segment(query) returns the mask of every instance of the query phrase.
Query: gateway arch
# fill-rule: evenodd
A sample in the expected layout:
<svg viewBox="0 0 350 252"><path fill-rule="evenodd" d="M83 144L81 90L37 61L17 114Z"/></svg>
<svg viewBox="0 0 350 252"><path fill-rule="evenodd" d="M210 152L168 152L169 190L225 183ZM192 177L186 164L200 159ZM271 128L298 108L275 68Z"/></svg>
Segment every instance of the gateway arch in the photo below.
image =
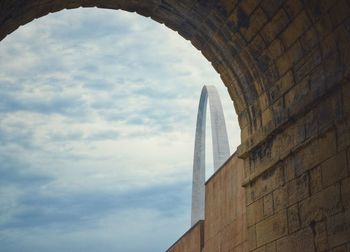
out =
<svg viewBox="0 0 350 252"><path fill-rule="evenodd" d="M191 226L195 225L200 220L204 220L205 182L205 149L206 127L206 119L207 101L209 97L210 114L212 138L213 150L214 172L229 158L230 154L229 144L223 111L221 101L218 92L214 86L204 86L202 89L199 104L196 128L194 153L193 168L192 201Z"/></svg>

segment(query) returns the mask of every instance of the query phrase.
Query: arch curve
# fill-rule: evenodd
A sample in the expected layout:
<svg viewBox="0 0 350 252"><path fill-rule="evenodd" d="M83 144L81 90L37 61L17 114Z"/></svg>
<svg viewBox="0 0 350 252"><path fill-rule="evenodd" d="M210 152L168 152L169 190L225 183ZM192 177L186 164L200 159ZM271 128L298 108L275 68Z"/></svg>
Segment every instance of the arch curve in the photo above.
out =
<svg viewBox="0 0 350 252"><path fill-rule="evenodd" d="M214 172L230 157L230 152L225 120L219 94L214 86L204 86L202 89L198 109L194 151L193 168L192 200L191 226L195 225L200 220L204 219L205 182L205 147L206 121L207 101L209 97L212 138L213 150Z"/></svg>
<svg viewBox="0 0 350 252"><path fill-rule="evenodd" d="M176 1L170 0L59 0L12 0L0 2L0 41L19 27L35 19L57 11L82 7L94 7L112 9L119 9L131 12L135 12L165 25L171 29L178 32L181 36L190 41L211 63L220 76L227 88L232 100L240 122L241 128L250 127L252 119L260 110L257 105L252 113L248 105L253 103L259 95L259 91L264 89L259 67L255 65L253 58L247 49L247 42L237 31L245 23L236 18L243 17L241 8L235 1L228 3L222 0L196 1L180 0Z"/></svg>

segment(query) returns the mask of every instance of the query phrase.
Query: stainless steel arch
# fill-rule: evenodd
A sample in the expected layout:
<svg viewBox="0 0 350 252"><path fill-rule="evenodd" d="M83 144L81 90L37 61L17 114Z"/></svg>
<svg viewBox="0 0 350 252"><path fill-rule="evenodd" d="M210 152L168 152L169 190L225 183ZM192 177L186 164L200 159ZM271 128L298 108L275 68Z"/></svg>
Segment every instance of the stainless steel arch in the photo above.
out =
<svg viewBox="0 0 350 252"><path fill-rule="evenodd" d="M215 171L229 158L230 154L228 139L224 116L220 98L215 86L204 86L202 89L199 105L197 117L194 154L193 169L192 200L192 207L191 224L192 226L200 220L204 219L205 184L205 143L207 102L209 96L210 111L210 115L212 135L213 150L214 170Z"/></svg>

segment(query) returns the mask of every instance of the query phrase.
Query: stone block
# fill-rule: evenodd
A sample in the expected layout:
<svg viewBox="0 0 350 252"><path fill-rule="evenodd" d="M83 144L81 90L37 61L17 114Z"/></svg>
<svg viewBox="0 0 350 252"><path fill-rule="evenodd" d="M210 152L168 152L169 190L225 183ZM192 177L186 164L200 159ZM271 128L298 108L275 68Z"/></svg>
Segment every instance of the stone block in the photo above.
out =
<svg viewBox="0 0 350 252"><path fill-rule="evenodd" d="M319 18L315 24L315 27L321 39L322 38L323 38L330 34L329 33L333 31L332 28L332 23L328 14L324 14L320 20Z"/></svg>
<svg viewBox="0 0 350 252"><path fill-rule="evenodd" d="M277 212L281 210L286 208L287 206L287 187L286 185L280 187L273 192L274 210L274 212Z"/></svg>
<svg viewBox="0 0 350 252"><path fill-rule="evenodd" d="M324 189L301 202L299 206L299 211L300 215L301 225L303 227L309 226L311 224L321 220L327 217L337 213L341 210L340 187L339 185L334 185Z"/></svg>
<svg viewBox="0 0 350 252"><path fill-rule="evenodd" d="M331 96L324 99L319 105L318 123L318 127L320 132L324 131L334 126L335 125L335 121L340 119L343 115L342 111L341 98L340 93L336 93Z"/></svg>
<svg viewBox="0 0 350 252"><path fill-rule="evenodd" d="M265 14L262 10L261 8L257 8L252 14L249 19L249 26L247 27L242 27L240 30L244 38L245 38L249 43L252 39L258 32L265 23L266 23L267 19L266 15Z"/></svg>
<svg viewBox="0 0 350 252"><path fill-rule="evenodd" d="M346 112L350 114L350 82L348 82L344 85L343 85L342 89L343 101L343 106L344 112Z"/></svg>
<svg viewBox="0 0 350 252"><path fill-rule="evenodd" d="M253 251L256 252L266 252L266 250L265 246L261 246L263 247L258 248L255 250Z"/></svg>
<svg viewBox="0 0 350 252"><path fill-rule="evenodd" d="M308 173L305 173L291 181L287 184L288 200L288 205L294 204L308 197L309 195L309 177Z"/></svg>
<svg viewBox="0 0 350 252"><path fill-rule="evenodd" d="M284 169L285 181L288 182L294 179L295 177L295 169L292 162L292 158L290 157L288 157L288 158L284 160L284 166L283 164Z"/></svg>
<svg viewBox="0 0 350 252"><path fill-rule="evenodd" d="M230 158L228 162L222 167L206 182L205 189L205 220L204 227L205 231L204 235L205 251L211 252L212 251L228 251L247 241L247 218L249 222L251 218L246 216L246 211L255 218L255 211L252 215L250 211L251 210L257 211L251 207L246 208L245 197L244 198L245 192L242 186L243 176L243 161L235 156ZM263 212L262 202L260 212Z"/></svg>
<svg viewBox="0 0 350 252"><path fill-rule="evenodd" d="M283 2L284 1L278 0L265 0L263 1L262 1L261 5L263 9L267 14L269 18L272 18L280 8Z"/></svg>
<svg viewBox="0 0 350 252"><path fill-rule="evenodd" d="M262 112L262 125L264 126L266 125L273 120L273 111L271 109L267 108L266 110Z"/></svg>
<svg viewBox="0 0 350 252"><path fill-rule="evenodd" d="M348 45L350 38L350 19L347 19L346 24L341 25L338 29L339 31L339 35L337 36L337 40L338 50L341 51L340 56L340 60L344 68L344 76L350 76L350 65L349 67L350 61L350 53L348 49Z"/></svg>
<svg viewBox="0 0 350 252"><path fill-rule="evenodd" d="M310 138L318 134L318 113L317 108L315 108L313 109L305 115L304 121L305 125L305 136L306 138Z"/></svg>
<svg viewBox="0 0 350 252"><path fill-rule="evenodd" d="M284 124L288 121L289 117L289 112L287 108L285 108L284 104L284 100L283 96L281 96L274 102L272 106L273 106L274 117L274 121L275 123L271 126L278 127ZM268 132L270 132L274 129L270 128Z"/></svg>
<svg viewBox="0 0 350 252"><path fill-rule="evenodd" d="M333 26L334 27L335 27L345 20L349 15L350 10L349 9L349 5L346 0L338 0L336 4L332 7L330 11L330 15Z"/></svg>
<svg viewBox="0 0 350 252"><path fill-rule="evenodd" d="M319 166L316 167L310 170L310 193L313 194L314 194L318 192L322 189L322 182L321 167Z"/></svg>
<svg viewBox="0 0 350 252"><path fill-rule="evenodd" d="M225 16L229 16L227 15L230 14L236 6L237 2L236 0L233 1L229 0L218 0L219 4L218 5L224 10L225 14Z"/></svg>
<svg viewBox="0 0 350 252"><path fill-rule="evenodd" d="M295 167L295 170L296 176L299 176L305 172L311 169L317 165L319 160L318 158L317 151L317 140L314 140L306 146L294 154L293 159L293 167Z"/></svg>
<svg viewBox="0 0 350 252"><path fill-rule="evenodd" d="M319 40L317 32L314 27L312 27L307 31L300 37L300 41L304 52L308 52L312 50L319 42Z"/></svg>
<svg viewBox="0 0 350 252"><path fill-rule="evenodd" d="M325 160L329 158L334 155L335 155L336 151L336 138L335 131L336 130L332 129L321 135L316 139L312 140L309 144L299 151L294 155L293 164L296 170L296 175L298 176L307 171L315 167Z"/></svg>
<svg viewBox="0 0 350 252"><path fill-rule="evenodd" d="M286 211L281 211L277 213L262 221L256 225L256 236L257 246L259 247L277 239L287 234L288 230L287 225L287 220Z"/></svg>
<svg viewBox="0 0 350 252"><path fill-rule="evenodd" d="M244 252L248 251L248 243L246 242L244 243L239 245L229 250L229 252Z"/></svg>
<svg viewBox="0 0 350 252"><path fill-rule="evenodd" d="M263 72L267 70L269 66L273 64L274 60L269 53L268 50L265 50L261 53L260 53L257 59L257 64L261 70Z"/></svg>
<svg viewBox="0 0 350 252"><path fill-rule="evenodd" d="M255 225L248 228L248 250L250 251L256 248L257 244L256 246L256 227Z"/></svg>
<svg viewBox="0 0 350 252"><path fill-rule="evenodd" d="M350 210L346 210L346 211L330 217L327 220L327 225L329 248L334 248L338 246L346 243L350 241Z"/></svg>
<svg viewBox="0 0 350 252"><path fill-rule="evenodd" d="M280 9L277 13L271 20L267 25L265 25L261 31L261 33L264 39L267 43L269 43L274 40L279 33L286 27L289 21L289 19L286 13L283 9Z"/></svg>
<svg viewBox="0 0 350 252"><path fill-rule="evenodd" d="M254 0L248 0L244 1L241 1L240 6L246 14L246 15L250 16L254 9L256 8L260 1Z"/></svg>
<svg viewBox="0 0 350 252"><path fill-rule="evenodd" d="M325 94L325 89L326 83L325 85L326 79L325 74L324 65L318 65L310 74L309 82L310 84L310 88L312 92L316 94L316 97L320 97Z"/></svg>
<svg viewBox="0 0 350 252"><path fill-rule="evenodd" d="M259 34L258 33L250 43L249 45L250 51L253 57L255 58L259 58L261 54L261 52L265 50L266 46L266 45L261 35Z"/></svg>
<svg viewBox="0 0 350 252"><path fill-rule="evenodd" d="M292 233L296 231L300 228L300 220L299 213L298 204L296 204L288 208L288 227L289 233Z"/></svg>
<svg viewBox="0 0 350 252"><path fill-rule="evenodd" d="M306 228L304 229L299 231L291 235L285 237L281 239L277 240L277 251L288 251L309 252L314 252L313 234L311 229L310 228Z"/></svg>
<svg viewBox="0 0 350 252"><path fill-rule="evenodd" d="M311 225L310 225L314 230L314 238L316 249L316 251L327 251L329 246L328 245L328 239L326 223L323 221L321 222L316 222Z"/></svg>
<svg viewBox="0 0 350 252"><path fill-rule="evenodd" d="M267 108L268 108L269 104L269 99L267 94L265 93L261 95L260 95L258 99L258 103L261 109L264 110Z"/></svg>
<svg viewBox="0 0 350 252"><path fill-rule="evenodd" d="M350 177L348 177L343 180L342 180L341 184L342 202L345 209L350 209Z"/></svg>
<svg viewBox="0 0 350 252"><path fill-rule="evenodd" d="M302 58L303 54L302 48L299 42L298 41L292 45L277 61L277 65L280 76L284 75L288 70L292 68L292 66Z"/></svg>
<svg viewBox="0 0 350 252"><path fill-rule="evenodd" d="M344 244L344 246L340 246L331 250L331 252L347 252L347 248Z"/></svg>
<svg viewBox="0 0 350 252"><path fill-rule="evenodd" d="M251 199L255 200L260 198L270 193L280 186L280 185L284 184L284 179L283 168L279 165L278 164L276 168L272 168L270 171L266 172L259 177L255 182L251 184L250 195Z"/></svg>
<svg viewBox="0 0 350 252"><path fill-rule="evenodd" d="M268 48L268 50L270 54L273 58L276 58L280 56L284 53L284 46L281 40L277 38L276 39L272 41L272 42Z"/></svg>
<svg viewBox="0 0 350 252"><path fill-rule="evenodd" d="M301 13L297 15L289 25L283 32L281 35L283 41L287 48L291 46L306 30L310 27L311 23L305 11L302 11Z"/></svg>
<svg viewBox="0 0 350 252"><path fill-rule="evenodd" d="M310 92L308 80L303 80L303 81L299 83L289 90L285 95L285 105L287 108L291 108L293 113L298 112L300 111L295 111L294 107L298 108L299 107L303 107L303 105L307 105L308 98L307 100L306 98ZM300 104L298 105L296 107L296 104Z"/></svg>
<svg viewBox="0 0 350 252"><path fill-rule="evenodd" d="M284 5L284 9L285 9L287 13L290 18L293 18L302 10L303 4L300 0L287 0Z"/></svg>
<svg viewBox="0 0 350 252"><path fill-rule="evenodd" d="M264 216L263 207L263 198L260 199L247 206L247 218L248 226L249 226L253 225L262 220Z"/></svg>
<svg viewBox="0 0 350 252"><path fill-rule="evenodd" d="M264 217L267 217L273 214L273 200L272 193L269 194L265 196L264 195L263 202L263 209Z"/></svg>
<svg viewBox="0 0 350 252"><path fill-rule="evenodd" d="M303 120L297 120L292 126L291 124L290 131L294 132L293 133L294 143L293 150L299 146L305 141L306 137L305 125Z"/></svg>
<svg viewBox="0 0 350 252"><path fill-rule="evenodd" d="M178 240L166 251L169 252L181 252L185 251L192 252L200 252L202 251L203 243L204 223L204 221L199 221L196 225L191 228Z"/></svg>
<svg viewBox="0 0 350 252"><path fill-rule="evenodd" d="M312 52L304 57L301 61L297 63L293 69L294 73L294 77L296 82L299 82L309 75L313 70L314 69L321 64L322 60L320 49L316 47Z"/></svg>
<svg viewBox="0 0 350 252"><path fill-rule="evenodd" d="M288 71L287 73L282 76L279 80L275 82L273 86L270 88L269 93L271 101L275 101L278 99L295 84L294 81L294 79L292 71Z"/></svg>
<svg viewBox="0 0 350 252"><path fill-rule="evenodd" d="M336 52L337 48L336 41L334 36L326 36L321 42L321 48L322 56L325 58L329 57L332 54Z"/></svg>
<svg viewBox="0 0 350 252"><path fill-rule="evenodd" d="M72 0L68 1L65 5L66 10L67 9L71 9L78 8L80 7L82 3L81 2L83 1L79 0Z"/></svg>
<svg viewBox="0 0 350 252"><path fill-rule="evenodd" d="M276 242L272 242L268 244L265 246L265 252L277 252L276 249Z"/></svg>
<svg viewBox="0 0 350 252"><path fill-rule="evenodd" d="M321 164L322 176L322 185L325 187L335 183L344 178L348 176L347 161L346 151L343 151L327 160Z"/></svg>

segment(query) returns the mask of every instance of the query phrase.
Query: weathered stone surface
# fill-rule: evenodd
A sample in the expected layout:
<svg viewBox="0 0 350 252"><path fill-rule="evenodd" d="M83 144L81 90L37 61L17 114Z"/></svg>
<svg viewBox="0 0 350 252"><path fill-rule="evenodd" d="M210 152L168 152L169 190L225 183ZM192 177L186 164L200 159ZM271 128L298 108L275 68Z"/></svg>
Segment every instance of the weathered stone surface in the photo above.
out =
<svg viewBox="0 0 350 252"><path fill-rule="evenodd" d="M293 251L310 252L314 252L314 245L311 241L313 240L313 234L311 229L310 228L306 228L281 239L277 240L277 251Z"/></svg>
<svg viewBox="0 0 350 252"><path fill-rule="evenodd" d="M263 205L264 205L263 209L264 217L267 217L273 214L273 200L272 193L271 193L267 195L263 198Z"/></svg>
<svg viewBox="0 0 350 252"><path fill-rule="evenodd" d="M192 252L200 252L202 251L204 234L204 221L200 221L195 225L188 231L177 241L166 251L169 252L181 252L185 251Z"/></svg>
<svg viewBox="0 0 350 252"><path fill-rule="evenodd" d="M347 160L346 152L342 150L342 152L337 154L321 164L322 176L322 182L323 186L328 186L337 182L343 178L348 177Z"/></svg>
<svg viewBox="0 0 350 252"><path fill-rule="evenodd" d="M292 233L296 231L300 228L300 221L298 205L297 204L288 208L288 227L289 233Z"/></svg>
<svg viewBox="0 0 350 252"><path fill-rule="evenodd" d="M341 182L342 202L345 209L349 209L350 207L350 177L349 177L345 179Z"/></svg>
<svg viewBox="0 0 350 252"><path fill-rule="evenodd" d="M310 193L313 194L321 190L322 188L322 181L321 168L322 167L318 166L311 170L310 171Z"/></svg>
<svg viewBox="0 0 350 252"><path fill-rule="evenodd" d="M255 249L257 245L256 244L256 226L253 226L248 228L248 250L250 251Z"/></svg>
<svg viewBox="0 0 350 252"><path fill-rule="evenodd" d="M288 21L288 17L286 13L283 9L280 9L280 10L272 19L262 30L262 34L265 41L269 42L273 41L276 37L287 25L289 20Z"/></svg>
<svg viewBox="0 0 350 252"><path fill-rule="evenodd" d="M288 47L294 43L303 33L305 31L310 27L311 23L305 11L303 11L295 17L292 23L291 22L282 34L282 39L286 46Z"/></svg>
<svg viewBox="0 0 350 252"><path fill-rule="evenodd" d="M276 242L272 242L268 244L265 246L265 252L276 252Z"/></svg>
<svg viewBox="0 0 350 252"><path fill-rule="evenodd" d="M322 220L323 218L327 218L332 215L337 213L341 210L340 189L340 185L333 185L317 193L306 199L300 203L300 215L301 223L303 227L311 225L315 222Z"/></svg>
<svg viewBox="0 0 350 252"><path fill-rule="evenodd" d="M264 208L263 210L264 205L263 198L262 198L247 206L247 216L248 226L254 225L255 224L260 221L264 218Z"/></svg>
<svg viewBox="0 0 350 252"><path fill-rule="evenodd" d="M327 221L328 239L330 248L334 248L345 243L349 241L350 237L350 211L348 210L346 211L330 217Z"/></svg>
<svg viewBox="0 0 350 252"><path fill-rule="evenodd" d="M311 228L313 228L314 236L314 240L315 246L317 251L327 251L329 246L328 244L328 240L326 222L324 221L320 221L322 222L318 222L313 225L311 225Z"/></svg>
<svg viewBox="0 0 350 252"><path fill-rule="evenodd" d="M245 194L244 190L241 186L243 179L243 162L234 155L227 164L226 164L206 182L205 216L205 234L204 239L205 243L204 252L219 251L227 252L234 249L243 248L247 242L248 237L246 209L245 205ZM261 212L263 210L261 206Z"/></svg>
<svg viewBox="0 0 350 252"><path fill-rule="evenodd" d="M258 247L262 245L277 239L287 234L288 230L287 225L287 216L285 211L280 211L280 212L264 220L256 225L256 235L257 245Z"/></svg>
<svg viewBox="0 0 350 252"><path fill-rule="evenodd" d="M331 252L347 252L347 248L344 244L344 246L340 246L331 250Z"/></svg>
<svg viewBox="0 0 350 252"><path fill-rule="evenodd" d="M280 185L284 183L283 173L283 169L280 165L278 168L273 170L269 172L264 173L259 179L255 181L249 195L248 196L247 201L254 201L270 193L280 186Z"/></svg>
<svg viewBox="0 0 350 252"><path fill-rule="evenodd" d="M284 209L308 197L309 195L309 178L307 173L305 173L305 174L292 180L280 187L276 190L273 192L274 204L274 211L276 212L282 209Z"/></svg>

